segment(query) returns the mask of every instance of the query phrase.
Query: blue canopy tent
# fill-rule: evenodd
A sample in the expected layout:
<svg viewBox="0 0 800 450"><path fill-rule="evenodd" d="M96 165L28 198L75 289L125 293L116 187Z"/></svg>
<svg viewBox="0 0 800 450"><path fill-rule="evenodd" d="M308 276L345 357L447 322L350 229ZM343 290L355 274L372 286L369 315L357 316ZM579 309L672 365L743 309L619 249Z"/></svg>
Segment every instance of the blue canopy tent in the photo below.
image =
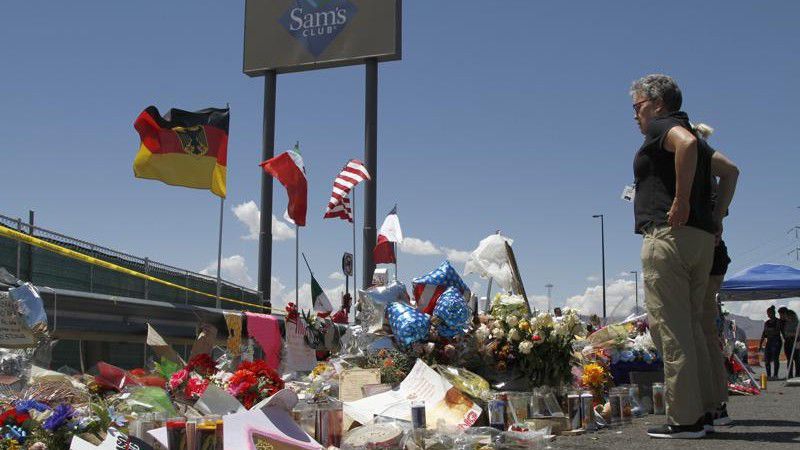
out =
<svg viewBox="0 0 800 450"><path fill-rule="evenodd" d="M762 264L743 270L724 281L720 290L720 300L727 301L770 300L785 298L800 297L800 270L789 266L773 264Z"/></svg>
<svg viewBox="0 0 800 450"><path fill-rule="evenodd" d="M785 298L800 297L800 270L786 265L768 264L762 264L741 271L723 282L718 297L720 301L737 301L772 300ZM789 359L790 363L797 349L793 346ZM800 335L800 323L798 323L795 336Z"/></svg>

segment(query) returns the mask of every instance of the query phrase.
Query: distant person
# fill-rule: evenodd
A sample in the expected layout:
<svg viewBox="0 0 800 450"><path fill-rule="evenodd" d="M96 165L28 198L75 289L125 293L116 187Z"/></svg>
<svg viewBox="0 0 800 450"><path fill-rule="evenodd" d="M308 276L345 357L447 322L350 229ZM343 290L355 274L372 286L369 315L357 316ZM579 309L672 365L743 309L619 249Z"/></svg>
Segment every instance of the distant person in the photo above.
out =
<svg viewBox="0 0 800 450"><path fill-rule="evenodd" d="M782 346L782 340L780 323L776 315L776 310L774 305L767 308L767 313L768 319L765 321L761 338L759 342L759 352L764 351L764 358L766 369L766 373L769 380L774 380L778 378L779 368L779 358Z"/></svg>
<svg viewBox="0 0 800 450"><path fill-rule="evenodd" d="M557 319L558 318L562 317L562 311L560 307L556 307L555 309L554 307L554 315Z"/></svg>
<svg viewBox="0 0 800 450"><path fill-rule="evenodd" d="M784 306L778 309L781 334L783 338L784 353L787 360L787 379L800 376L800 357L798 350L794 350L794 360L792 361L792 356L793 348L797 345L798 339L797 333L798 323L798 317L796 312Z"/></svg>
<svg viewBox="0 0 800 450"><path fill-rule="evenodd" d="M725 426L732 422L727 411L728 389L728 376L717 324L720 309L717 296L731 260L728 254L724 240L722 240L723 220L728 214L728 208L732 200L738 179L739 169L720 152L715 151L711 158L712 192L712 217L716 226L715 245L712 264L702 307L702 317L701 321L707 344L707 357L710 362L709 375L713 383L712 388L704 399L704 407L711 417L706 419L706 431L710 431L715 426ZM706 142L714 130L710 126L701 123L691 126L696 136ZM707 375L701 372L700 377ZM747 363L746 357L743 363Z"/></svg>
<svg viewBox="0 0 800 450"><path fill-rule="evenodd" d="M644 236L641 254L646 304L652 336L663 357L667 424L647 430L652 438L677 438L694 439L704 437L707 418L718 411L707 408L714 383L708 374L710 363L702 319L706 289L712 265L718 224L712 212L712 181L711 161L714 150L693 131L687 114L681 110L682 94L675 80L666 75L652 74L635 81L630 89L636 121L645 140L634 157L635 196L634 200L635 232ZM718 198L717 207L724 212L729 204Z"/></svg>

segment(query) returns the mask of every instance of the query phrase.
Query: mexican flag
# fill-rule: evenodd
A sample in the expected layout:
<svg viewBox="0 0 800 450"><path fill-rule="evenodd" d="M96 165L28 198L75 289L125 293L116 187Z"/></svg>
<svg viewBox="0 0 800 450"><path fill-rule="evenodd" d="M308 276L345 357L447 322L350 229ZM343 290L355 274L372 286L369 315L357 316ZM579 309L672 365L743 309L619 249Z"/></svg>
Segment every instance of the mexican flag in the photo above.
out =
<svg viewBox="0 0 800 450"><path fill-rule="evenodd" d="M313 307L316 312L328 313L333 310L332 305L330 301L324 292L315 278L312 273L311 278L311 285L312 303Z"/></svg>
<svg viewBox="0 0 800 450"><path fill-rule="evenodd" d="M285 152L260 164L264 170L279 181L286 188L289 199L287 211L293 223L299 226L306 226L307 200L307 183L303 160L299 152L299 147L297 144L294 149Z"/></svg>

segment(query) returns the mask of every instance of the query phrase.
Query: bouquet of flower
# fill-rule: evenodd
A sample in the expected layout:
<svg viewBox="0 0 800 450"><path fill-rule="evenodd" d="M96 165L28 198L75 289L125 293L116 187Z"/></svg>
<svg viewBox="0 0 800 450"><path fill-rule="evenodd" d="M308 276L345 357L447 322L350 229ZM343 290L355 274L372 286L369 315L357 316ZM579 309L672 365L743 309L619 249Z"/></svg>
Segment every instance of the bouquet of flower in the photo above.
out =
<svg viewBox="0 0 800 450"><path fill-rule="evenodd" d="M528 315L524 299L518 296L498 295L493 302L490 315L480 317L481 324L474 334L485 362L500 373L516 367L523 373L530 387L545 386L558 387L571 381L571 367L575 361L571 346L577 335L581 334L583 329L576 311L566 307L563 315L558 321L545 312L533 317Z"/></svg>
<svg viewBox="0 0 800 450"><path fill-rule="evenodd" d="M262 400L273 395L284 388L284 382L275 370L270 368L264 360L255 360L253 361L242 361L232 375L227 379L225 387L229 393L235 397L248 409Z"/></svg>
<svg viewBox="0 0 800 450"><path fill-rule="evenodd" d="M604 391L611 383L611 377L607 368L601 364L596 362L594 362L583 365L583 372L580 378L580 385L591 391L596 400L602 399Z"/></svg>
<svg viewBox="0 0 800 450"><path fill-rule="evenodd" d="M187 365L182 369L178 370L172 374L167 384L168 391L175 397L182 400L195 400L203 394L210 383L211 377L218 372L213 359L207 354L198 354L191 358Z"/></svg>
<svg viewBox="0 0 800 450"><path fill-rule="evenodd" d="M381 371L381 382L391 384L399 383L406 377L413 367L416 359L400 351L392 349L390 350L382 349L377 352L368 356L363 368L371 369L372 368L379 368Z"/></svg>

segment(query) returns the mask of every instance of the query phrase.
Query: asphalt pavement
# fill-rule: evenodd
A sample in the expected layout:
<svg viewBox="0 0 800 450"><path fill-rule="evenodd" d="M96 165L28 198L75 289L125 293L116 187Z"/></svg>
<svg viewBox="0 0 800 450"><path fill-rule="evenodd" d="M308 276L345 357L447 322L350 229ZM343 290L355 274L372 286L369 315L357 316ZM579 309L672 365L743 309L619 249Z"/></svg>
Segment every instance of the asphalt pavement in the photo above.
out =
<svg viewBox="0 0 800 450"><path fill-rule="evenodd" d="M664 423L664 416L649 416L635 419L631 425L578 436L559 436L550 446L554 449L636 449L640 448L657 449L702 449L706 450L723 449L727 450L748 449L791 449L800 450L800 387L786 387L784 381L773 381L768 384L768 389L758 396L731 396L727 409L734 422L731 426L716 428L716 432L698 440L673 440L651 439L646 434L647 428Z"/></svg>

